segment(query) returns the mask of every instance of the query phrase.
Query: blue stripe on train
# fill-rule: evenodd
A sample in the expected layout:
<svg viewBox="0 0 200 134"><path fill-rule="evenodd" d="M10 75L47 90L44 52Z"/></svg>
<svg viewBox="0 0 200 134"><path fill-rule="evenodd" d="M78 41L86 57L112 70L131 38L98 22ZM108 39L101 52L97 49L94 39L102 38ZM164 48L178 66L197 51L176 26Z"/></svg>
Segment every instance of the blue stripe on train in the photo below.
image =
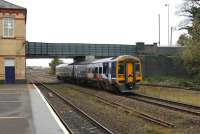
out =
<svg viewBox="0 0 200 134"><path fill-rule="evenodd" d="M111 71L112 69L111 74L111 78L116 78L116 62L112 62L111 67Z"/></svg>

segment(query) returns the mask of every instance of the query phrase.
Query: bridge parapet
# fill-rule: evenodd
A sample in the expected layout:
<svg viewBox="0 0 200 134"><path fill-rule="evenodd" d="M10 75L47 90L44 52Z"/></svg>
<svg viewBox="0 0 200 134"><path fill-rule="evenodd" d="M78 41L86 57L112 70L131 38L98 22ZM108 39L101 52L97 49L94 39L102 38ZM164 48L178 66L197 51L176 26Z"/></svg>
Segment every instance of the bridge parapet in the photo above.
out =
<svg viewBox="0 0 200 134"><path fill-rule="evenodd" d="M61 58L68 58L83 57L87 56L102 57L110 57L122 55L160 55L171 56L177 54L177 52L181 51L182 47L157 47L157 44L150 45L146 45L142 42L138 43L135 44L137 45L114 44L96 44L76 43L52 43L32 42L27 42L26 47L26 57L29 58L52 58L56 57Z"/></svg>
<svg viewBox="0 0 200 134"><path fill-rule="evenodd" d="M70 43L49 43L31 42L27 42L26 49L26 57L29 58L51 58L55 57L64 58L72 58L80 56L86 56L91 55L97 57L109 57L121 55L135 55L136 53L135 45L126 45L120 44L122 45L116 44L98 44Z"/></svg>
<svg viewBox="0 0 200 134"><path fill-rule="evenodd" d="M158 48L157 43L149 44L144 44L143 42L140 42L136 43L136 53L137 55L156 56L160 55L167 56L173 56L180 52L182 52L180 51L184 48L183 47L179 47L175 46L171 47L159 47Z"/></svg>

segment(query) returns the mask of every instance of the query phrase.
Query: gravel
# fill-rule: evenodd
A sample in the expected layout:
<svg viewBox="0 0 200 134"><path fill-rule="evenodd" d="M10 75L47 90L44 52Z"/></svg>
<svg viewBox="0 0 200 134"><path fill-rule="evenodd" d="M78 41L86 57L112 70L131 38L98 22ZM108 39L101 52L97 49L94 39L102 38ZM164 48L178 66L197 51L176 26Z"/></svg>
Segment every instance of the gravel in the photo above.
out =
<svg viewBox="0 0 200 134"><path fill-rule="evenodd" d="M141 102L121 96L108 92L89 88L85 87L81 87L76 85L66 84L49 84L48 86L55 89L60 92L68 98L75 104L82 109L87 113L110 129L115 133L124 134L128 134L139 133L146 134L175 133L186 134L188 133L199 134L200 130L200 117L187 114L163 108L153 105ZM122 110L111 107L106 105L101 102L95 97L89 96L78 91L83 90L90 93L101 96L105 97L105 98L115 102L120 102L120 103L131 107L137 110L151 115L161 119L172 123L176 125L176 128L165 128L132 115L122 112ZM161 95L164 99L173 95L172 97L176 99L176 92L177 96L183 92L180 89L175 91L171 90L157 89L163 91ZM151 94L150 95L154 94L154 90L152 88L151 92L147 89L150 87L147 87L140 90L140 88L137 92L147 93L147 95ZM188 99L185 97L180 98L179 96L178 100L186 103ZM196 95L187 91L183 96L189 93L191 99L193 94L195 98ZM155 96L160 94L155 90ZM46 78L45 81L49 81Z"/></svg>

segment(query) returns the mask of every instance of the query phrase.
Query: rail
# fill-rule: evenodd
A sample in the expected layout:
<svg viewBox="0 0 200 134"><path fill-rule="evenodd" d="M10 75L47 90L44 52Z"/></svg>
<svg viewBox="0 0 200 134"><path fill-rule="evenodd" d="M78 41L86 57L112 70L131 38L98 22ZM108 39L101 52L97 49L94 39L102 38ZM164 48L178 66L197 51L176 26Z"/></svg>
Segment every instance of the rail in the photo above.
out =
<svg viewBox="0 0 200 134"><path fill-rule="evenodd" d="M49 88L43 84L37 81L36 80L37 85L39 84L41 86L47 90L48 90L54 94L59 98L65 102L65 103L71 107L78 113L84 117L82 118L84 118L90 121L93 125L97 127L99 129L96 131L100 132L99 131L106 134L113 134L113 132L112 131L108 129L93 118L87 114L82 110L76 106L71 102L57 92L52 89ZM69 130L74 134L74 132L70 130L69 125L67 125L60 115L57 113L59 112L55 112L59 115L59 117L66 127ZM53 109L56 111L55 108Z"/></svg>
<svg viewBox="0 0 200 134"><path fill-rule="evenodd" d="M175 86L169 85L155 84L151 84L147 83L149 84L145 83L147 84L143 83L141 83L138 85L144 86L155 87L159 87L172 88L181 89L195 91L200 91L200 85L199 87L185 86Z"/></svg>
<svg viewBox="0 0 200 134"><path fill-rule="evenodd" d="M184 112L195 115L199 116L200 114L199 109L200 111L200 106L197 106L184 103L178 102L173 101L159 98L145 95L141 94L135 93L131 95L126 95L126 97L140 101L151 104L157 105L162 107L167 108L178 111Z"/></svg>
<svg viewBox="0 0 200 134"><path fill-rule="evenodd" d="M119 103L113 102L104 98L101 96L95 95L81 90L77 90L80 92L84 94L85 94L98 98L99 100L100 101L105 104L107 105L111 105L110 106L119 108L125 112L131 114L136 115L136 116L146 120L157 124L164 127L175 127L175 125L166 121L164 121L160 119L154 117L148 114L138 111L131 107L129 107Z"/></svg>

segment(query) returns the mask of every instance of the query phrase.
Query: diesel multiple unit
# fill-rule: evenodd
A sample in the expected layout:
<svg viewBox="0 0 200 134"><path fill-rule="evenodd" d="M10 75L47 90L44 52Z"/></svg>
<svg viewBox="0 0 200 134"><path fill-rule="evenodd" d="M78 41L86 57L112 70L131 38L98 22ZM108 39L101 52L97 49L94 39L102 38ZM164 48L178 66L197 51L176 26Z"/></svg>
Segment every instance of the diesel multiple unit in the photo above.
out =
<svg viewBox="0 0 200 134"><path fill-rule="evenodd" d="M122 55L124 56L113 57L109 58L99 59L91 61L80 62L67 65L68 64L62 64L56 67L56 74L58 79L61 80L70 81L74 82L78 84L85 84L94 85L99 88L102 88L106 90L110 90L120 92L128 92L133 89L136 89L136 83L142 80L142 78L141 63L139 59L133 56L127 55Z"/></svg>

